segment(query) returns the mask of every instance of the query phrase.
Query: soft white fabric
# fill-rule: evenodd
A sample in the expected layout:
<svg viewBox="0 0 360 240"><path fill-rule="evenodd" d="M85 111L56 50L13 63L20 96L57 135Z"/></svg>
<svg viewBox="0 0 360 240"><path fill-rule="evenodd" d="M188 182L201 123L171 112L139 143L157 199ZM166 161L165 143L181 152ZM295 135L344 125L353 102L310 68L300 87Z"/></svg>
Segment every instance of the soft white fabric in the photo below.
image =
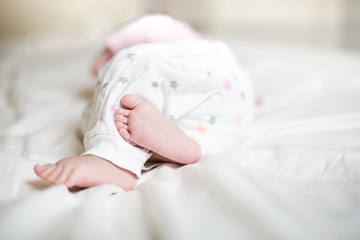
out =
<svg viewBox="0 0 360 240"><path fill-rule="evenodd" d="M229 43L242 65L254 82L258 100L254 123L249 136L243 144L217 154L206 154L197 164L180 167L172 164L165 164L144 174L133 191L127 193L114 185L105 185L70 193L65 186L50 186L39 179L33 172L33 166L37 163L55 162L60 158L80 154L84 151L82 141L78 134L82 112L88 100L88 92L92 92L93 84L90 80L89 69L96 48L87 44L59 50L45 50L33 52L13 51L2 55L0 67L0 174L0 239L85 239L287 239L300 239L355 240L360 239L360 154L360 54L316 48L279 45L271 43L252 43L236 40Z"/></svg>
<svg viewBox="0 0 360 240"><path fill-rule="evenodd" d="M114 58L101 72L95 91L94 97L84 117L85 129L84 141L85 147L84 155L89 154L95 155L110 161L120 167L128 170L140 177L144 164L151 154L123 139L119 134L114 123L114 112L119 106L122 97L127 94L133 94L151 103L178 127L201 146L203 154L221 150L225 147L233 146L245 138L249 130L253 115L254 95L251 82L237 63L227 46L221 42L202 40L192 40L161 43L142 44L121 51Z"/></svg>

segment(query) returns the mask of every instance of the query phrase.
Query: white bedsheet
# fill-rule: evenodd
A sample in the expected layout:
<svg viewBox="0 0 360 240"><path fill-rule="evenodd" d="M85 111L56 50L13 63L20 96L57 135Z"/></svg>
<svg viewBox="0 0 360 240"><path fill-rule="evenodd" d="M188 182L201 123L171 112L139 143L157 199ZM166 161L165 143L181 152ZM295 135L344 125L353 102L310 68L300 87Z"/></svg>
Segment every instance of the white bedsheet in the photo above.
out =
<svg viewBox="0 0 360 240"><path fill-rule="evenodd" d="M228 149L222 153L203 156L199 163L181 167L170 164L165 164L145 174L132 192L125 192L115 185L104 185L71 193L64 185L51 186L37 178L32 169L36 163L55 162L64 157L80 154L84 149L79 135L79 122L93 84L89 70L96 49L91 44L54 50L28 51L8 51L2 56L0 66L0 177L0 239L87 239L287 239L360 239L360 55L343 51L265 43L230 41L230 45L235 49L239 60L255 83L258 101L255 121L248 139L235 149Z"/></svg>

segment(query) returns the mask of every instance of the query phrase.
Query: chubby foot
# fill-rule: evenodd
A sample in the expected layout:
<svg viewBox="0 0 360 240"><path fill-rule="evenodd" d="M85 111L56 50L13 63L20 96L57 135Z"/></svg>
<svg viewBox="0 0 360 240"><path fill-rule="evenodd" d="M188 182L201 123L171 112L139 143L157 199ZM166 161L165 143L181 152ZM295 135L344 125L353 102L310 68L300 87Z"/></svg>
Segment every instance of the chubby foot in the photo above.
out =
<svg viewBox="0 0 360 240"><path fill-rule="evenodd" d="M54 164L38 165L40 164L35 165L34 170L37 175L44 180L52 184L64 184L69 188L76 186L79 187L90 187L107 183L115 184L126 190L132 190L136 181L135 175L128 171L120 168L103 159L93 155L87 155L83 156L73 157L63 159Z"/></svg>
<svg viewBox="0 0 360 240"><path fill-rule="evenodd" d="M143 100L135 95L130 94L124 96L121 101L121 108L117 109L115 113L115 124L121 136L125 139L133 142L141 146L151 150L169 161L184 164L189 164L197 162L201 155L201 150L199 145L178 128L169 120L154 106L150 103Z"/></svg>

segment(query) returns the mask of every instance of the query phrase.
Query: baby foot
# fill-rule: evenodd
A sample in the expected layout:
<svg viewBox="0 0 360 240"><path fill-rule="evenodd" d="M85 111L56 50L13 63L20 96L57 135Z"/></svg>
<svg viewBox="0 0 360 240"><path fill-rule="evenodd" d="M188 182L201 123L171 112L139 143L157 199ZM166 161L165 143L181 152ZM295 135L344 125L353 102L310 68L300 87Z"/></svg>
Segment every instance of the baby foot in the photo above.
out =
<svg viewBox="0 0 360 240"><path fill-rule="evenodd" d="M115 124L121 136L125 139L151 150L156 153L168 159L179 163L186 164L194 163L199 160L201 153L200 147L196 142L191 139L182 131L178 128L169 120L154 106L150 103L143 100L135 95L130 94L124 96L121 100L121 107L115 111Z"/></svg>
<svg viewBox="0 0 360 240"><path fill-rule="evenodd" d="M132 190L135 184L136 178L133 174L126 170L122 169L103 159L93 155L86 155L84 156L72 157L63 159L55 164L35 165L34 170L37 175L44 180L52 184L64 184L69 188L76 186L79 187L90 187L107 183L115 184L126 190Z"/></svg>

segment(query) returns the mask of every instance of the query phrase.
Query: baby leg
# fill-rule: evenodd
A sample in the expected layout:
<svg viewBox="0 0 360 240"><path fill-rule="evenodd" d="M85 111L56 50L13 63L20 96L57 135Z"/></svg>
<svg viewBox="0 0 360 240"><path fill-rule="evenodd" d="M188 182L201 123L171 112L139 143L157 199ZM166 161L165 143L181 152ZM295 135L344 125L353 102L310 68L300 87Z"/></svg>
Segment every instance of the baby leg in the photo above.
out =
<svg viewBox="0 0 360 240"><path fill-rule="evenodd" d="M44 180L52 184L64 184L69 188L76 186L81 187L90 187L106 183L115 184L126 190L132 190L135 184L136 178L134 174L124 169L117 167L110 162L94 155L85 155L74 157L66 158L59 161L55 164L35 165L34 170L37 175Z"/></svg>
<svg viewBox="0 0 360 240"><path fill-rule="evenodd" d="M116 110L115 123L120 135L124 138L150 150L164 157L161 160L165 159L182 164L189 164L197 162L201 155L201 150L199 145L178 128L169 120L156 108L151 104L134 95L129 94L124 96L121 101L122 107Z"/></svg>

